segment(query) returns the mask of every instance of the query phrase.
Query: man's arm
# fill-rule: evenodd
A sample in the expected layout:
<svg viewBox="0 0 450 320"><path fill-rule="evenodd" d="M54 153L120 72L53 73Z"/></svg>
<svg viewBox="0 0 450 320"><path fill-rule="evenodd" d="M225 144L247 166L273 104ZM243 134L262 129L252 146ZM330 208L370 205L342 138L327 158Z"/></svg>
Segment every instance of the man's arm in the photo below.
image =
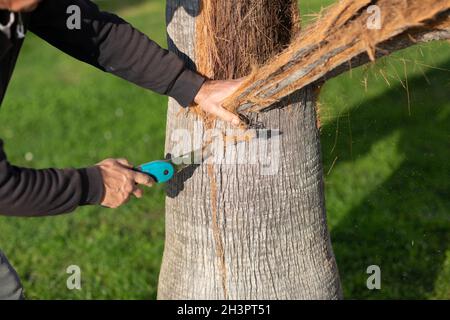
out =
<svg viewBox="0 0 450 320"><path fill-rule="evenodd" d="M0 139L0 214L12 216L38 216L53 215L74 211L79 205L98 204L103 200L105 189L103 183L101 172L99 167L94 167L82 169L52 169L36 170L18 167L10 165L3 149L3 141Z"/></svg>
<svg viewBox="0 0 450 320"><path fill-rule="evenodd" d="M116 75L140 86L174 98L183 106L188 106L194 99L205 80L202 76L187 69L181 59L173 53L161 48L154 42L120 18L110 13L101 12L95 4L87 0L44 0L31 15L29 29L40 37L59 49L76 58L92 65L102 70ZM66 12L69 5L77 5L81 10L81 30L69 30L66 24L69 16Z"/></svg>
<svg viewBox="0 0 450 320"><path fill-rule="evenodd" d="M0 138L0 215L15 216L46 216L72 212L79 206L100 204L106 207L116 208L126 203L132 195L138 198L142 197L141 185L151 187L155 182L149 175L133 170L134 166L125 159L106 159L92 167L80 169L47 169L39 170L17 167L10 164L3 149L3 142Z"/></svg>

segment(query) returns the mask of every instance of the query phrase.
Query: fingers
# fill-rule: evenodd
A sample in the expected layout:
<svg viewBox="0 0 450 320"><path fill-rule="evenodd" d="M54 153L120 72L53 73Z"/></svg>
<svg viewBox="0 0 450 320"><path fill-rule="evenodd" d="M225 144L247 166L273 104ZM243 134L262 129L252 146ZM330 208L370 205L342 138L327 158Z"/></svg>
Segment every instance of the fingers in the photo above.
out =
<svg viewBox="0 0 450 320"><path fill-rule="evenodd" d="M134 176L134 182L136 182L138 184L144 185L148 187L149 187L153 186L155 182L152 177L144 173L138 172L133 172Z"/></svg>
<svg viewBox="0 0 450 320"><path fill-rule="evenodd" d="M219 108L215 108L216 116L223 121L229 122L235 126L239 126L241 121L237 115L227 110L221 105L220 104ZM230 90L229 96L233 93L241 86L245 79L245 77L240 78L232 80L229 80L229 86L228 90Z"/></svg>
<svg viewBox="0 0 450 320"><path fill-rule="evenodd" d="M143 194L143 190L137 187L136 187L134 191L133 190L133 195L137 198L139 199L142 198Z"/></svg>
<svg viewBox="0 0 450 320"><path fill-rule="evenodd" d="M221 104L234 93L244 81L244 77L239 79L231 80L214 80L206 81L200 89L195 99L195 101L204 111L213 115L223 121L231 123L235 126L239 126L241 122L238 116L227 110Z"/></svg>
<svg viewBox="0 0 450 320"><path fill-rule="evenodd" d="M118 158L120 159L115 160L119 163L128 168L132 168L134 167L127 159L123 158Z"/></svg>
<svg viewBox="0 0 450 320"><path fill-rule="evenodd" d="M127 203L132 195L136 196L137 198L141 198L143 194L142 190L138 188L136 184L141 184L150 187L154 184L154 180L148 175L133 170L133 166L127 159L107 159L97 164L100 169L105 190L105 195L101 204L106 207L113 208L117 208Z"/></svg>

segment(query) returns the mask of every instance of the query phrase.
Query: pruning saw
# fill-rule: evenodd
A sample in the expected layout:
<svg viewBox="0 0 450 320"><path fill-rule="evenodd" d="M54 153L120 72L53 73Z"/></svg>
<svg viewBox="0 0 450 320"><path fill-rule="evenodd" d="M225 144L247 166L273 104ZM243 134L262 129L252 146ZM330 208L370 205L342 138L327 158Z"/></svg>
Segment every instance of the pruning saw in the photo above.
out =
<svg viewBox="0 0 450 320"><path fill-rule="evenodd" d="M156 183L164 183L168 181L173 178L176 174L189 166L194 165L199 165L208 158L211 154L211 148L209 144L186 154L173 158L165 160L158 160L146 163L139 166L134 169L140 172L150 175L154 179Z"/></svg>

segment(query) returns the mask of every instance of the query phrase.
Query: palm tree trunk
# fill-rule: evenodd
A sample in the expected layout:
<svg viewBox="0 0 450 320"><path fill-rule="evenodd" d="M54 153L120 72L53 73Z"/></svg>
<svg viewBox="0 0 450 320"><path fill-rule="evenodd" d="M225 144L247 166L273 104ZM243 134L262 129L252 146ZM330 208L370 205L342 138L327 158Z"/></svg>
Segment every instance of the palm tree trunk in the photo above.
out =
<svg viewBox="0 0 450 320"><path fill-rule="evenodd" d="M319 135L315 110L315 95L312 87L307 86L279 103L269 111L252 115L253 120L264 123L265 127L279 131L279 167L276 174L266 175L261 164L214 165L209 172L206 164L180 175L168 185L168 195L166 199L166 235L164 255L160 274L158 299L337 299L342 296L337 267L331 246L325 211L322 167ZM167 13L169 48L192 63L196 61L196 42L198 38L196 24L200 11L199 2L190 0L167 0ZM172 135L182 128L192 135L195 130L195 115L180 115L180 106L170 98L168 113L166 151L170 154L177 143ZM255 44L247 46L245 54L252 56ZM239 29L255 33L257 29L240 25ZM285 41L290 37L276 37L275 43ZM273 35L273 30L258 30L267 35ZM278 33L293 31L279 26ZM268 10L260 14L276 14L276 10ZM270 55L276 54L279 46L274 46ZM214 76L221 76L219 70L211 70ZM233 62L233 55L221 58ZM229 0L236 5L245 1L239 0ZM259 1L268 5L277 1ZM197 54L206 48L197 48ZM238 68L242 73L246 68ZM215 184L210 184L213 176Z"/></svg>

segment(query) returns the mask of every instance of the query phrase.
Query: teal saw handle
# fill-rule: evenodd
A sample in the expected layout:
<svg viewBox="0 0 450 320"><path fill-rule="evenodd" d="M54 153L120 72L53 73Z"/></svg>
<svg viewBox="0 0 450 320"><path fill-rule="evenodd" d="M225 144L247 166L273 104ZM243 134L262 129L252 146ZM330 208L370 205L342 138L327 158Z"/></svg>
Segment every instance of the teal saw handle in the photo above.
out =
<svg viewBox="0 0 450 320"><path fill-rule="evenodd" d="M156 183L164 183L168 181L173 177L175 173L175 169L172 163L165 161L155 161L140 165L137 169L142 172L152 176Z"/></svg>

